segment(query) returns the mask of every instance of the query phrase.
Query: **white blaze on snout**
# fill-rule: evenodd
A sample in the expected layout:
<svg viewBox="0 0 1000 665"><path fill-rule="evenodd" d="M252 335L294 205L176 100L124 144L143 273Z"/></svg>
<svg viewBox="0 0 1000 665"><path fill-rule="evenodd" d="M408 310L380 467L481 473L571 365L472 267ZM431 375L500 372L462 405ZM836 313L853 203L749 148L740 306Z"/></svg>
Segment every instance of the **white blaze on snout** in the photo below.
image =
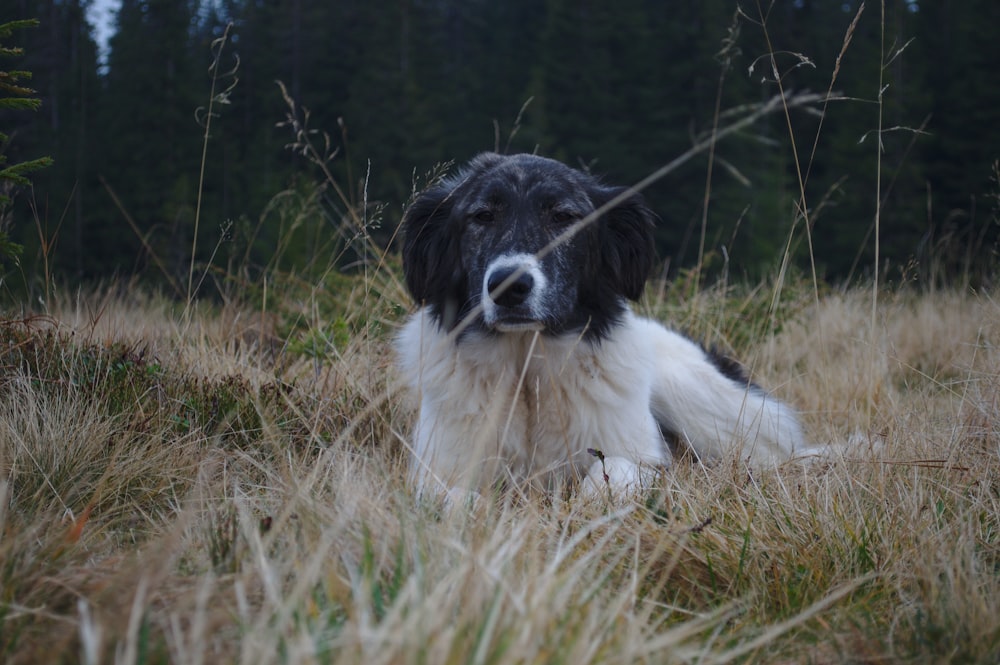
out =
<svg viewBox="0 0 1000 665"><path fill-rule="evenodd" d="M530 254L519 253L511 255L503 255L490 262L483 277L481 296L484 320L486 324L502 332L541 330L544 317L544 299L548 284L547 280L536 257ZM521 273L529 275L533 281L530 292L524 302L511 312L504 312L504 308L496 302L490 292L491 278L501 271L518 271L505 281L512 281Z"/></svg>

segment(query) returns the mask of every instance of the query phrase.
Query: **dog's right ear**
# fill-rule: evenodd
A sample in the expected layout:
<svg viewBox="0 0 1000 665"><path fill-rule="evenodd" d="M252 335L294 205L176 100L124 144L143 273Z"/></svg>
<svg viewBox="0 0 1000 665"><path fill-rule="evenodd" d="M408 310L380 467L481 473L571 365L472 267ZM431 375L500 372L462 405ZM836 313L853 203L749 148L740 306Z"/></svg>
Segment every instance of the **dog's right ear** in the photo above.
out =
<svg viewBox="0 0 1000 665"><path fill-rule="evenodd" d="M403 244L402 255L405 281L412 296L417 303L431 305L435 314L442 318L442 324L447 330L455 322L445 320L454 316L463 297L464 277L459 248L460 233L450 227L453 188L445 185L438 185L422 193L408 208L402 220Z"/></svg>

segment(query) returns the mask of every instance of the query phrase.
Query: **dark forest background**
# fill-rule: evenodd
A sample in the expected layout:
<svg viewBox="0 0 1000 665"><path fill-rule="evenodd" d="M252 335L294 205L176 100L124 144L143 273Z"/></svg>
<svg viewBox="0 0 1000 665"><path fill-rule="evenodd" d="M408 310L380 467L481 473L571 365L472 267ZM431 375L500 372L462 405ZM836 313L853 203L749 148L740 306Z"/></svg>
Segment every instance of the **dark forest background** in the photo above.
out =
<svg viewBox="0 0 1000 665"><path fill-rule="evenodd" d="M637 182L711 133L718 104L724 126L748 107L780 93L768 54L774 53L781 90L826 92L837 73L826 115L799 109L769 116L718 144L713 159L705 242L708 268L753 277L774 272L792 235L792 261L806 271L810 263L804 223L797 211L800 173L804 177L813 252L820 277L834 282L863 277L873 272L875 209L880 208L880 267L891 277L990 274L997 260L1000 134L1000 2L993 0L854 2L811 0L616 0L336 0L123 0L103 61L82 0L3 0L0 21L38 17L41 26L14 36L25 55L0 67L32 70L41 111L0 113L0 128L12 136L5 153L14 162L50 154L56 163L32 176L33 188L19 191L3 221L12 237L26 246L19 268L7 267L7 282L24 275L30 284L43 271L67 281L142 273L152 280L186 281L192 247L201 266L238 261L244 270L272 264L278 248L287 267L338 257L347 269L358 258L336 246L343 219L358 210L375 240L389 246L407 199L443 164L463 161L481 150L534 151L587 168L620 185ZM706 151L646 190L660 217L659 251L671 272L696 264L709 174ZM327 155L332 182L295 148L295 129L284 123L291 110L276 81L282 81L301 121L308 110L309 135ZM206 115L216 54L219 60L196 243L194 239ZM232 23L221 55L212 45ZM877 173L881 115L881 178Z"/></svg>

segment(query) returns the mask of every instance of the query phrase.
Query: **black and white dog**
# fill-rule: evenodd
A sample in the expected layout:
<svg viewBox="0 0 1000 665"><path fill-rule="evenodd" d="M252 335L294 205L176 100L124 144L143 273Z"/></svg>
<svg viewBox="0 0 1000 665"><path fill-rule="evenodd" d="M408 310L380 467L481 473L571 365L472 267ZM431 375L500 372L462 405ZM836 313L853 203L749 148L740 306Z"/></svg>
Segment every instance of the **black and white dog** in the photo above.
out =
<svg viewBox="0 0 1000 665"><path fill-rule="evenodd" d="M552 160L526 154L509 156L488 153L477 156L460 172L420 195L403 216L403 260L407 286L421 307L405 325L396 341L403 377L419 397L420 409L413 442L411 476L421 489L477 491L499 481L530 482L549 489L563 481L581 481L585 492L639 487L646 469L668 466L672 455L666 440L679 441L705 461L735 452L752 464L772 464L786 459L803 444L795 412L747 380L732 362L715 358L690 340L632 312L626 301L639 299L654 260L653 239L654 216L638 194L601 184L596 178ZM604 460L597 459L588 449L601 451Z"/></svg>

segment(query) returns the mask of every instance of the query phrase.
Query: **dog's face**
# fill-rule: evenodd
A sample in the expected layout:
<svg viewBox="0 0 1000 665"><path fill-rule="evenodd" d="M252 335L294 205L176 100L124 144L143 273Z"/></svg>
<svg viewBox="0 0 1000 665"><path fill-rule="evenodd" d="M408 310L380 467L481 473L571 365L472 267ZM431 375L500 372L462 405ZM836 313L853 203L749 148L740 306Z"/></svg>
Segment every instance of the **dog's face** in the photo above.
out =
<svg viewBox="0 0 1000 665"><path fill-rule="evenodd" d="M404 273L413 298L427 305L446 331L456 327L498 333L537 330L553 335L575 330L590 338L601 338L624 311L624 299L638 299L653 262L653 216L637 193L587 224L578 224L625 189L605 186L593 177L553 160L530 155L504 156L488 153L476 157L457 175L421 194L404 215ZM555 240L572 229L562 241Z"/></svg>

